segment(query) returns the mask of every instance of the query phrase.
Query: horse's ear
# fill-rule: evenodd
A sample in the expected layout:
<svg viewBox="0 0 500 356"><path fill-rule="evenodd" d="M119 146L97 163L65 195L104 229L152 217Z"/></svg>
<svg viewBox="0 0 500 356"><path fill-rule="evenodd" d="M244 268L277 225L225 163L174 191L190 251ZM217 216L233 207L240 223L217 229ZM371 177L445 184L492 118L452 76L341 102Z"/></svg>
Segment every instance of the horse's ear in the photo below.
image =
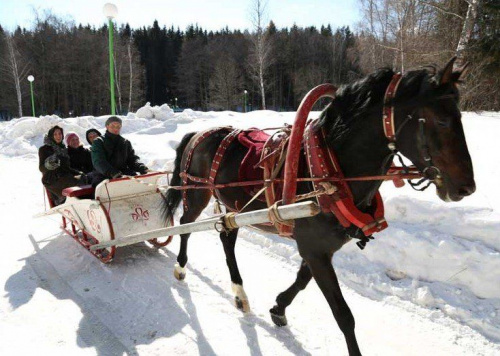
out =
<svg viewBox="0 0 500 356"><path fill-rule="evenodd" d="M438 75L438 81L439 85L443 85L451 83L453 83L454 76L453 75L453 67L457 58L456 56L452 58L451 58L449 62L447 63L445 67Z"/></svg>
<svg viewBox="0 0 500 356"><path fill-rule="evenodd" d="M460 77L462 77L467 73L470 63L471 62L466 62L464 65L457 69L453 71L452 76L452 78L451 78L454 83L458 83L460 79Z"/></svg>

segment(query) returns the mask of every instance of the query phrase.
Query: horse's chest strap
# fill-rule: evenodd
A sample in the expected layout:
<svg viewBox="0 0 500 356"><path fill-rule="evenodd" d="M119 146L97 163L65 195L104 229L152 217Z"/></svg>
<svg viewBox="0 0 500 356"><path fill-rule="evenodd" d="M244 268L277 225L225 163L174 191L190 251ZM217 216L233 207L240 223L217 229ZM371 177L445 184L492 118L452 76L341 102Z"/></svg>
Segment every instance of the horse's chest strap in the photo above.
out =
<svg viewBox="0 0 500 356"><path fill-rule="evenodd" d="M334 194L325 194L321 195L316 198L323 212L328 213L333 213L342 225L347 228L353 224L362 230L365 236L371 235L384 229L388 226L384 216L384 208L382 198L378 191L372 200L373 214L364 213L356 207L350 188L345 180L337 158L334 152L325 145L324 131L314 132L313 124L309 124L306 129L304 136L304 145L311 178L323 178L334 177L340 179L334 183L336 188ZM321 182L313 181L313 189L319 189Z"/></svg>

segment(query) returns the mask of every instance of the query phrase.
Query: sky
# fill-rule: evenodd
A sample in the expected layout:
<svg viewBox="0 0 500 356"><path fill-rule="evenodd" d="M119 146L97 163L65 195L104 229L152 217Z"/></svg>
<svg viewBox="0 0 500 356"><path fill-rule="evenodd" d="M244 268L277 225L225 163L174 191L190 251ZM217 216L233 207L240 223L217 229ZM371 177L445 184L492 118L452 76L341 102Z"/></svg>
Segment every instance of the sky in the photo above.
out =
<svg viewBox="0 0 500 356"><path fill-rule="evenodd" d="M134 28L152 25L156 18L161 26L173 27L183 30L190 24L197 24L208 30L218 30L227 26L231 29L251 29L250 11L252 0L186 0L182 1L162 0L117 0L112 1L118 8L119 14L115 20L117 24L128 23ZM359 0L268 0L267 12L269 19L274 21L278 28L291 27L295 22L299 27L312 26L331 25L333 29L347 25L354 27L360 19ZM34 20L34 10L38 10L41 15L45 9L51 9L53 13L66 19L71 19L77 23L88 24L99 26L107 21L102 10L106 1L102 0L0 0L0 24L5 30L13 31L18 25L28 29L32 27Z"/></svg>

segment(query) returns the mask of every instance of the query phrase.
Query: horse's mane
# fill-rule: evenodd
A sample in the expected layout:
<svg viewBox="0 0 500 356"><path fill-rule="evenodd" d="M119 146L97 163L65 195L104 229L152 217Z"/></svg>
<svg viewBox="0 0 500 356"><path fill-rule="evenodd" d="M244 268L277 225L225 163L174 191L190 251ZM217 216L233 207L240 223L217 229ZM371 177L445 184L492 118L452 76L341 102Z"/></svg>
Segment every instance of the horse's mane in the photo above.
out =
<svg viewBox="0 0 500 356"><path fill-rule="evenodd" d="M394 70L387 68L382 68L360 80L349 84L340 86L336 93L335 99L321 114L316 126L316 130L323 128L326 134L328 142L334 142L338 146L350 138L354 124L359 120L371 115L377 115L381 117L382 113L382 104L386 90L394 74ZM407 72L403 77L398 89L398 97L412 98L416 101L423 83L427 81L429 84L435 70L424 69Z"/></svg>

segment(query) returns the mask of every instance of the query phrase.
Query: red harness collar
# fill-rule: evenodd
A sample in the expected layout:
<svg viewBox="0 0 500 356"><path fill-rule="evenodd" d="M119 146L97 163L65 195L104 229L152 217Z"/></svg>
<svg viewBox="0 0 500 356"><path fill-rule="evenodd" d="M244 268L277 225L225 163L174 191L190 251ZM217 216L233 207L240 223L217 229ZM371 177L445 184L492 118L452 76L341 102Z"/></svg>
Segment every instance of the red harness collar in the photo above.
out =
<svg viewBox="0 0 500 356"><path fill-rule="evenodd" d="M384 216L384 208L382 199L379 192L376 193L372 201L372 208L373 212L371 214L360 211L356 206L349 186L345 180L336 156L334 152L326 145L324 131L314 132L314 121L307 126L304 136L304 143L310 174L312 178L318 178L335 177L341 179L335 183L336 188L336 192L330 195L324 194L317 197L318 202L324 213L333 213L342 225L346 228L353 224L362 230L365 236L369 236L384 229L388 226ZM312 182L314 189L320 188L322 183L316 182Z"/></svg>
<svg viewBox="0 0 500 356"><path fill-rule="evenodd" d="M316 199L324 212L332 212L344 227L348 227L353 224L362 230L365 236L369 236L386 228L388 225L384 217L384 210L383 201L379 192L376 193L372 201L372 213L361 212L355 205L351 191L344 177L335 154L326 144L324 131L314 132L312 122L305 129L304 142L311 177L315 178L322 177L336 177L341 180L336 184L337 191L330 195L323 194ZM396 134L393 101L402 78L402 74L398 73L393 76L384 96L383 115L383 123L384 133L389 141L389 149L394 152L396 148ZM393 180L397 188L405 185L402 179ZM316 182L312 182L314 189L318 189L320 185Z"/></svg>

